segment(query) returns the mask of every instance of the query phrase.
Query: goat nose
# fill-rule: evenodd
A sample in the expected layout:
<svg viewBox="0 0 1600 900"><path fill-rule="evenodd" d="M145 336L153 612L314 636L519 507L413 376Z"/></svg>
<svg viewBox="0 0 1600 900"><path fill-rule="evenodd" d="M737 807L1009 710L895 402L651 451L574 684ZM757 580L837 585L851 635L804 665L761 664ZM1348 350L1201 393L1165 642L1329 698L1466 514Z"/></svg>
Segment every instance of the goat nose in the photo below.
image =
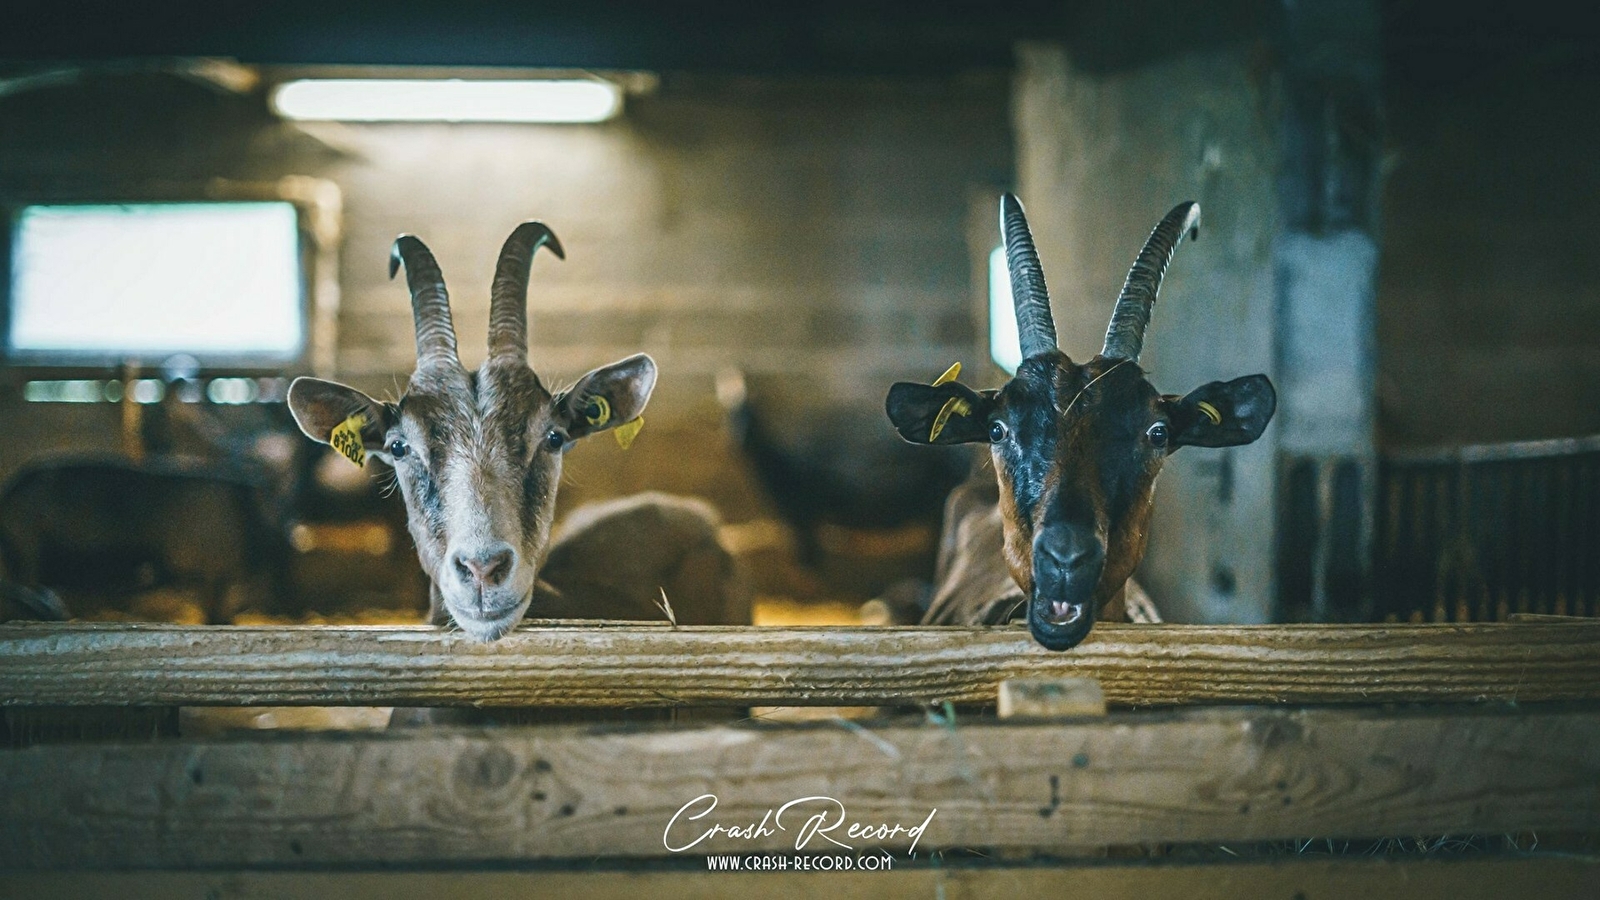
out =
<svg viewBox="0 0 1600 900"><path fill-rule="evenodd" d="M473 552L456 552L453 557L453 564L457 575L461 581L469 586L490 587L498 586L509 577L512 567L512 549L507 545L502 544L497 547L493 547Z"/></svg>
<svg viewBox="0 0 1600 900"><path fill-rule="evenodd" d="M1049 546L1035 546L1034 552L1046 569L1065 576L1089 570L1098 564L1103 556L1097 545L1090 544L1085 546L1071 547L1060 550Z"/></svg>

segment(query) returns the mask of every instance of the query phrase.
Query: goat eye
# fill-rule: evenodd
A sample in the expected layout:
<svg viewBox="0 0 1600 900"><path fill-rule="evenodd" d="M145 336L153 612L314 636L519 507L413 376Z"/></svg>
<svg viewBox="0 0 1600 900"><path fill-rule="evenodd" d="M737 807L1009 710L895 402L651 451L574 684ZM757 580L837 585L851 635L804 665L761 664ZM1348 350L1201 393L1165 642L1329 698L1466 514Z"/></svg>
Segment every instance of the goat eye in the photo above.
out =
<svg viewBox="0 0 1600 900"><path fill-rule="evenodd" d="M989 438L992 443L998 443L1004 440L1008 436L1009 432L1007 426L1002 422L997 420L991 423L989 434Z"/></svg>
<svg viewBox="0 0 1600 900"><path fill-rule="evenodd" d="M1147 429L1147 436L1155 447L1163 447L1167 444L1169 437L1167 424L1163 422L1156 422Z"/></svg>
<svg viewBox="0 0 1600 900"><path fill-rule="evenodd" d="M553 452L561 450L565 445L566 441L564 436L559 432L555 430L551 430L545 437L544 442L546 448Z"/></svg>
<svg viewBox="0 0 1600 900"><path fill-rule="evenodd" d="M388 444L387 451L392 458L397 459L401 458L407 455L409 451L409 446L403 439L395 439Z"/></svg>

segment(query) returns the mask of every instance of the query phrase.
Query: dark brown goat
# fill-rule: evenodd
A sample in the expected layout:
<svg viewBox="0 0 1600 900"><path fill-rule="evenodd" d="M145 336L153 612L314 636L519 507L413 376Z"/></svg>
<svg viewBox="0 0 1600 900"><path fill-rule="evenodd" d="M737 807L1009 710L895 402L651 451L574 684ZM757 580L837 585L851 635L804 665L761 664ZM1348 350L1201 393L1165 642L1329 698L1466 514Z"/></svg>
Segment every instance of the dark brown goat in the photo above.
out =
<svg viewBox="0 0 1600 900"><path fill-rule="evenodd" d="M1182 236L1197 231L1199 204L1180 203L1156 226L1127 276L1099 356L1080 364L1059 351L1042 269L1019 200L1007 193L1001 200L1001 218L1023 358L1014 378L999 390L975 391L953 380L933 385L898 383L889 391L885 409L901 437L914 443L943 444L988 441L991 446L997 492L970 485L957 490L947 508L940 576L925 622L951 624L1003 621L1023 613L1036 640L1050 650L1070 649L1088 636L1098 612L1114 605L1145 552L1155 482L1165 458L1182 446L1226 447L1250 443L1260 436L1275 411L1276 393L1265 374L1209 383L1182 397L1158 393L1138 364L1143 337L1165 271ZM1000 561L1024 598L1007 588Z"/></svg>

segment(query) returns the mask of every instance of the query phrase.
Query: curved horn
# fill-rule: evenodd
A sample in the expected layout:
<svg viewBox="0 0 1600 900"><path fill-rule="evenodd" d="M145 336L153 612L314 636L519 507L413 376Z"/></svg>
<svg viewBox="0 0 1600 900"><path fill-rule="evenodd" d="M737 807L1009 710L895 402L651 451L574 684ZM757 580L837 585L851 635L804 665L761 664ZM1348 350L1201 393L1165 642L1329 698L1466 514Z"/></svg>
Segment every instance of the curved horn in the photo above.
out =
<svg viewBox="0 0 1600 900"><path fill-rule="evenodd" d="M489 325L489 358L508 356L526 362L527 354L527 290L532 257L541 246L547 246L559 258L564 259L564 250L554 233L542 222L530 221L518 225L505 242L500 253L492 286Z"/></svg>
<svg viewBox="0 0 1600 900"><path fill-rule="evenodd" d="M1197 238L1200 215L1199 203L1188 201L1173 208L1153 230L1129 272L1110 321L1101 356L1137 361L1141 351L1144 334L1166 270L1178 244L1186 234Z"/></svg>
<svg viewBox="0 0 1600 900"><path fill-rule="evenodd" d="M1020 201L1009 192L1002 195L1000 223L1004 241L1020 341L1022 359L1057 349L1057 339L1042 269Z"/></svg>
<svg viewBox="0 0 1600 900"><path fill-rule="evenodd" d="M404 234L396 239L392 247L389 268L389 278L393 278L403 262L413 307L418 369L438 365L459 366L456 337L453 327L447 292L442 273L430 250L415 236Z"/></svg>

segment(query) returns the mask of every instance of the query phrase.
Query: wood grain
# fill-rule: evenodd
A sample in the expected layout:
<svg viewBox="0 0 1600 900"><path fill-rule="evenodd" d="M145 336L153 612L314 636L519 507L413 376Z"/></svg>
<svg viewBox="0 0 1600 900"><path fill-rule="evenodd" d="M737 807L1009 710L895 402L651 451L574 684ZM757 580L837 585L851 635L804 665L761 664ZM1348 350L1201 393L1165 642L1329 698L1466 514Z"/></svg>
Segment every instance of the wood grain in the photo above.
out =
<svg viewBox="0 0 1600 900"><path fill-rule="evenodd" d="M1000 719L1032 717L1049 718L1104 715L1107 711L1104 694L1097 681L1085 678L1059 678L1055 679L1006 679L999 684L997 714Z"/></svg>
<svg viewBox="0 0 1600 900"><path fill-rule="evenodd" d="M706 818L676 824L670 840L682 847L714 823L751 825L790 800L823 795L844 804L850 822L918 824L937 809L918 851L955 847L1038 847L1590 829L1600 825L1600 710L1457 707L1388 712L1242 708L1123 714L1058 722L709 727L696 729L544 727L225 741L37 746L0 753L0 869L458 863L566 858L668 856L664 843L672 814L704 793L720 801ZM692 854L793 850L799 826L820 804L778 823L788 828L748 842L717 835L694 847ZM846 840L855 849L884 847L904 858L905 834L885 840ZM837 850L816 838L808 850Z"/></svg>
<svg viewBox="0 0 1600 900"><path fill-rule="evenodd" d="M1042 650L1022 628L764 628L615 626L527 627L489 645L426 627L214 627L28 624L0 626L0 705L258 705L485 706L860 705L934 702L993 703L1001 679L1083 677L1099 680L1109 704L1124 706L1221 703L1338 703L1600 699L1600 628L1597 624L1492 624L1235 626L1101 625L1085 643L1063 654Z"/></svg>

